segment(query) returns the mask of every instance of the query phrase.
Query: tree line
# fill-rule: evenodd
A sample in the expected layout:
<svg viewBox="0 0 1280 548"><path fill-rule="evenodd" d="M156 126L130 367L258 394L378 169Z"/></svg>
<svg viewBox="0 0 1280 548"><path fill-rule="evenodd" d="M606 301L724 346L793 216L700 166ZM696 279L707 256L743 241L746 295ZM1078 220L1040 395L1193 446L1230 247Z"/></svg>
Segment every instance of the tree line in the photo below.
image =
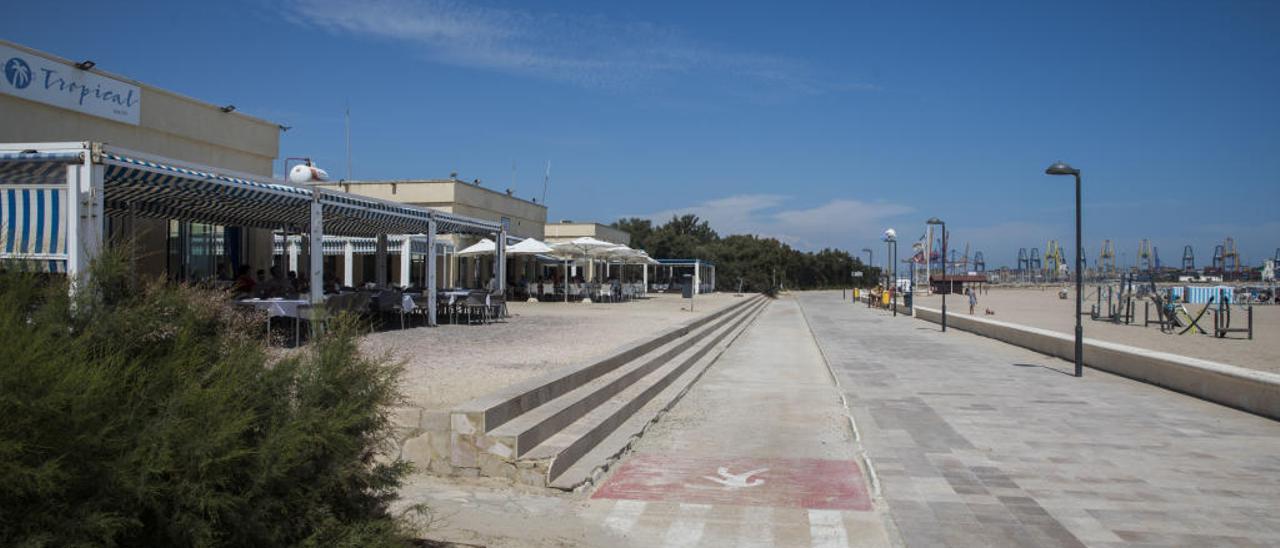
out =
<svg viewBox="0 0 1280 548"><path fill-rule="evenodd" d="M817 289L875 285L881 269L867 265L843 249L826 248L815 252L800 251L776 239L744 234L722 237L705 221L691 214L675 216L665 224L656 225L649 219L625 218L612 223L611 227L630 233L631 247L644 250L654 258L696 258L713 262L716 266L717 284L723 290L737 290L740 282L743 291L760 291L779 286L791 289ZM854 277L853 272L863 272L861 277Z"/></svg>

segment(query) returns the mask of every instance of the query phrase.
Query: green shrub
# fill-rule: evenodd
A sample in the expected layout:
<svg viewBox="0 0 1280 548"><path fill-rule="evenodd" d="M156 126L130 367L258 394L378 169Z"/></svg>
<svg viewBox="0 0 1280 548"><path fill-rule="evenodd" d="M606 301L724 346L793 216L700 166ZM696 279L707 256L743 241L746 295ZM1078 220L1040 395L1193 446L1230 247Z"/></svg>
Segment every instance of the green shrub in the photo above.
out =
<svg viewBox="0 0 1280 548"><path fill-rule="evenodd" d="M374 458L389 436L389 409L398 402L398 365L359 354L355 322L337 320L328 334L299 352L271 352L261 343L261 324L229 306L221 294L181 286L133 282L119 257L105 257L94 266L92 280L71 301L64 281L21 272L0 272L0 546L285 546L404 546L408 528L386 510L409 466L402 461L386 462Z"/></svg>

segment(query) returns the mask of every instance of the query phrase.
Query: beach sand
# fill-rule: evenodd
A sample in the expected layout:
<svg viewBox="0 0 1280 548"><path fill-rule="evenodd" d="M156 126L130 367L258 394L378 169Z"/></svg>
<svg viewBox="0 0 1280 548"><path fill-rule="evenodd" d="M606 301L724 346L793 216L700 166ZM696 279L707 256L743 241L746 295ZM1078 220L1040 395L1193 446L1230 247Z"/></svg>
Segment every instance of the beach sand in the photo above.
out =
<svg viewBox="0 0 1280 548"><path fill-rule="evenodd" d="M745 299L728 292L696 296L693 312L688 311L689 301L676 294L653 294L651 298L623 303L608 303L512 302L508 304L511 317L502 322L486 325L446 325L385 331L367 335L361 347L371 353L387 352L406 363L402 387L410 406L431 411L447 410L454 405L558 368L585 362L606 355L612 350Z"/></svg>
<svg viewBox="0 0 1280 548"><path fill-rule="evenodd" d="M1085 292L1083 329L1085 337L1187 356L1254 369L1280 373L1280 306L1262 305L1254 307L1254 339L1246 340L1246 333L1232 333L1225 339L1189 333L1184 335L1162 333L1156 325L1142 327L1144 300L1135 300L1135 325L1115 325L1109 322L1091 320L1087 314L1096 302L1095 289L1086 285ZM991 319L1043 328L1070 334L1074 332L1074 290L1070 291L1067 299L1059 299L1056 285L1042 288L993 288L978 297L975 315ZM962 295L948 295L948 314L968 314L967 296ZM1246 318L1242 307L1233 307L1231 327L1246 327ZM942 302L939 295L924 297L917 295L917 302L931 308L939 308ZM1200 323L1212 330L1212 321L1207 313ZM987 307L995 312L994 316L983 315ZM1194 314L1200 309L1194 305L1188 305ZM1152 318L1156 314L1152 305Z"/></svg>

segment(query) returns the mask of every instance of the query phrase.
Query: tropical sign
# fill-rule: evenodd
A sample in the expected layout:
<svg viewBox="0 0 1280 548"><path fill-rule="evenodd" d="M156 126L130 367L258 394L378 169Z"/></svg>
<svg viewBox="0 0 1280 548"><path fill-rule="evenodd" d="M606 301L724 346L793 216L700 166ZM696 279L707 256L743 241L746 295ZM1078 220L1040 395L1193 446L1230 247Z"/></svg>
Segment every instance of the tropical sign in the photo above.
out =
<svg viewBox="0 0 1280 548"><path fill-rule="evenodd" d="M134 125L140 124L141 94L139 87L26 52L0 44L0 60L3 70L3 78L0 82L0 92L25 99Z"/></svg>

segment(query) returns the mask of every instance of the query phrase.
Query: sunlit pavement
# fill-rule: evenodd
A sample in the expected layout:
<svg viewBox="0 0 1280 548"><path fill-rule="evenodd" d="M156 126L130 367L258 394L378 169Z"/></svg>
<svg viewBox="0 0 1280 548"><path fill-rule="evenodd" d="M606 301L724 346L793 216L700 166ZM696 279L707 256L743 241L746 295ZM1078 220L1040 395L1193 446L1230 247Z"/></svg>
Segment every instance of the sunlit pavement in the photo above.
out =
<svg viewBox="0 0 1280 548"><path fill-rule="evenodd" d="M623 543L640 546L891 546L883 515L877 510L868 479L860 466L853 435L842 400L794 299L777 299L670 412L640 440L635 449L593 494L590 508Z"/></svg>
<svg viewBox="0 0 1280 548"><path fill-rule="evenodd" d="M898 533L908 546L1106 546L1126 544L1204 546L1279 545L1280 536L1280 423L1155 387L1086 368L1084 378L1069 377L1070 363L959 331L939 332L939 326L840 301L839 293L819 292L798 295L815 335L840 379Z"/></svg>

